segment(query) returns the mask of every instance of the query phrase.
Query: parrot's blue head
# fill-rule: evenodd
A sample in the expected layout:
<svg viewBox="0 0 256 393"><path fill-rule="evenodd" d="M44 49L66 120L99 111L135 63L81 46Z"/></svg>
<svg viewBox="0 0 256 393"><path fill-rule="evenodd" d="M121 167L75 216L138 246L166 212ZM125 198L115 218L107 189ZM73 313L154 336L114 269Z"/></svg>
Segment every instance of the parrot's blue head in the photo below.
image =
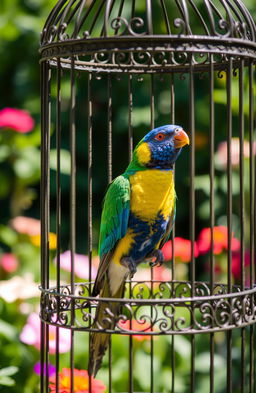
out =
<svg viewBox="0 0 256 393"><path fill-rule="evenodd" d="M140 165L150 168L171 169L181 151L182 147L189 143L189 137L181 127L176 125L166 125L154 129L148 133L144 137L137 146L135 150L136 157Z"/></svg>

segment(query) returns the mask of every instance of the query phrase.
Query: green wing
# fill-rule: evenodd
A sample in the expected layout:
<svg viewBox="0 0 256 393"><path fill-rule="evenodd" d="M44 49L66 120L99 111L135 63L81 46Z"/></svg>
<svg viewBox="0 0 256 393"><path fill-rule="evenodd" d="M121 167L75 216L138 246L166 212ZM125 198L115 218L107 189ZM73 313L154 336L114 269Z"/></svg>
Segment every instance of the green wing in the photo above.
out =
<svg viewBox="0 0 256 393"><path fill-rule="evenodd" d="M124 237L127 231L130 209L130 185L128 176L122 175L114 180L110 185L105 196L101 220L100 230L99 247L100 263L94 287L93 292L93 296L99 293L106 272L117 241Z"/></svg>
<svg viewBox="0 0 256 393"><path fill-rule="evenodd" d="M109 252L115 245L117 241L123 237L126 233L127 229L130 210L130 186L129 179L123 175L121 175L114 180L110 185L105 196L101 220L100 232L99 247L99 251L100 257Z"/></svg>

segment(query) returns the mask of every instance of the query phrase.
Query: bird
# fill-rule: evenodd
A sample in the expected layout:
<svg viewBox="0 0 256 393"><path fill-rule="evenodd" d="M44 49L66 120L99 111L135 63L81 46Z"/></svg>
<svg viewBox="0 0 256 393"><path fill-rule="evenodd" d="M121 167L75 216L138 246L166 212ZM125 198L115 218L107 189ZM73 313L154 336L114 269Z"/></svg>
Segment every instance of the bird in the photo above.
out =
<svg viewBox="0 0 256 393"><path fill-rule="evenodd" d="M126 280L133 277L139 264L143 262L149 262L152 266L161 265L164 259L161 249L170 236L175 216L176 196L174 184L174 164L184 146L189 144L189 137L182 127L177 125L163 125L152 130L145 135L136 146L133 152L132 159L124 173L114 179L110 184L104 198L100 225L99 248L100 261L92 292L92 297L109 298L123 298ZM88 374L95 377L101 365L104 354L109 344L109 334L103 331L115 328L115 319L118 315L120 307L118 301L111 302L99 300L94 318L93 327L90 339L90 353L88 365Z"/></svg>

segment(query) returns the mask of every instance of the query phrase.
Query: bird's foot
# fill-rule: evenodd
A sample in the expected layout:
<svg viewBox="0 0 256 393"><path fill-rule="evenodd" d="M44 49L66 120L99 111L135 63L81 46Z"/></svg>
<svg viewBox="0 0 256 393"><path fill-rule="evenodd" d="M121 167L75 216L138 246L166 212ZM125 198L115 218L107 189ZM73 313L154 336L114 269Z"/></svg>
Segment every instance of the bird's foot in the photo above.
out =
<svg viewBox="0 0 256 393"><path fill-rule="evenodd" d="M161 266L162 265L164 261L164 257L162 251L160 250L155 250L146 258L150 257L151 259L151 261L149 263L151 267L157 266Z"/></svg>
<svg viewBox="0 0 256 393"><path fill-rule="evenodd" d="M130 271L130 277L132 278L136 272L137 270L137 266L134 260L130 257L123 257L120 262L121 264L122 265L129 269Z"/></svg>

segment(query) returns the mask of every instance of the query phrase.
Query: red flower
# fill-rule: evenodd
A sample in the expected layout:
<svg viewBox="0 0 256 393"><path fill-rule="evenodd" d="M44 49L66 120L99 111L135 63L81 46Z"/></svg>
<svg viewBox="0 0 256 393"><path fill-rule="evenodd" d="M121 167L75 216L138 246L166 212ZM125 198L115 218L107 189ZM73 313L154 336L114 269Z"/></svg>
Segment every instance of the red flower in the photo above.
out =
<svg viewBox="0 0 256 393"><path fill-rule="evenodd" d="M225 226L215 226L213 229L213 254L217 255L221 254L223 251L228 249L228 228ZM211 228L204 228L200 233L197 241L199 252L200 254L204 254L210 251L211 247ZM237 238L232 238L231 247L233 251L240 249L240 242Z"/></svg>
<svg viewBox="0 0 256 393"><path fill-rule="evenodd" d="M89 378L87 370L82 370L74 369L74 393L89 393ZM61 372L59 372L59 380L58 393L71 393L71 370L68 368L63 368ZM106 388L103 382L92 377L91 379L92 389L91 388L92 393L101 393L105 392ZM56 393L56 380L55 376L49 377L50 387L50 393Z"/></svg>
<svg viewBox="0 0 256 393"><path fill-rule="evenodd" d="M190 262L191 258L191 242L190 240L179 237L175 237L174 242L174 258L179 260L182 262ZM172 241L171 240L166 243L162 249L163 254L165 260L171 260L173 251L171 250L173 249L172 245ZM194 242L194 254L195 258L199 255L198 250L198 248L196 242Z"/></svg>
<svg viewBox="0 0 256 393"><path fill-rule="evenodd" d="M4 253L1 258L0 260L0 264L3 269L4 270L9 273L12 273L16 271L18 267L18 261L15 255L11 253Z"/></svg>
<svg viewBox="0 0 256 393"><path fill-rule="evenodd" d="M149 331L151 327L151 326L149 323L145 322L141 322L141 323L133 319L132 320L122 321L119 322L119 326L122 330L129 331L135 331L142 332ZM134 339L138 341L150 340L150 335L133 335Z"/></svg>
<svg viewBox="0 0 256 393"><path fill-rule="evenodd" d="M32 130L34 126L34 121L33 119L28 112L23 110L5 107L4 109L0 110L0 127L9 128L14 130L20 133L26 133Z"/></svg>

